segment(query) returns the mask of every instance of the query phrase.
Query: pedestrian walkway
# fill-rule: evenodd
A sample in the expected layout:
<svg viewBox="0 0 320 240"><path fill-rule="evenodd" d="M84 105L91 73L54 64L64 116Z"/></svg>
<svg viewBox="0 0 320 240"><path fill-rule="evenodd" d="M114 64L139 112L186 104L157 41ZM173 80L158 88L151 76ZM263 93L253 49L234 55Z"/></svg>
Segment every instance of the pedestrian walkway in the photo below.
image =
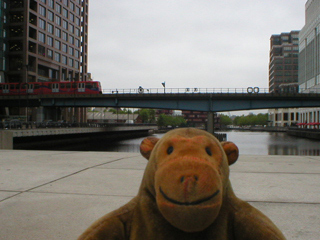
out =
<svg viewBox="0 0 320 240"><path fill-rule="evenodd" d="M0 240L66 240L75 239L97 218L128 202L138 191L146 163L139 153L93 152L31 151L9 150L0 150ZM237 196L249 202L270 217L283 232L287 239L312 240L319 240L320 230L320 157L303 156L267 156L243 155L231 168L230 178L235 192Z"/></svg>

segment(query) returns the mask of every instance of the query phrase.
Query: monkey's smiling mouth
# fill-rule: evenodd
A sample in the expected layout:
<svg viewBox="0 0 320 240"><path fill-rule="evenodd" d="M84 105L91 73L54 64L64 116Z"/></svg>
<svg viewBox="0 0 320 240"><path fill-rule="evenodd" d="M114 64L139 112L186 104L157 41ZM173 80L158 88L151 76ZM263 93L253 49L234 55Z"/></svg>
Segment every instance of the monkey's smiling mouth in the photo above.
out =
<svg viewBox="0 0 320 240"><path fill-rule="evenodd" d="M159 187L160 192L164 198L168 201L177 205L191 206L200 204L204 202L208 201L215 197L215 196L219 194L220 190L218 190L211 195L207 197L194 201L188 202L181 202L173 199L167 196L160 187L160 189Z"/></svg>

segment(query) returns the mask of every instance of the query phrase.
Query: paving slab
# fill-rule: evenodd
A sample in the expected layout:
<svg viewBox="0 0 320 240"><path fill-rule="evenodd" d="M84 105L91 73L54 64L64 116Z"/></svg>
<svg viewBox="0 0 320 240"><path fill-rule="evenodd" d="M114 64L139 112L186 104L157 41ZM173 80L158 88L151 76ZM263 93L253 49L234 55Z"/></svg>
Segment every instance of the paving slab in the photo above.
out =
<svg viewBox="0 0 320 240"><path fill-rule="evenodd" d="M308 204L286 203L276 203L254 202L248 202L252 205L260 210L270 218L281 230L284 234L288 240L319 240L320 212L320 208L319 204Z"/></svg>
<svg viewBox="0 0 320 240"><path fill-rule="evenodd" d="M42 151L0 150L0 240L10 240L23 239L27 240L42 239L75 239L96 219L128 202L131 198L137 194L147 161L137 153L86 152ZM318 240L320 235L320 191L320 157L282 156L266 156L244 155L231 168L230 176L234 190L238 197L248 201L263 212L275 222L284 233L287 239L302 240Z"/></svg>
<svg viewBox="0 0 320 240"><path fill-rule="evenodd" d="M89 169L85 171L60 180L54 182L32 190L36 192L62 193L81 194L103 195L116 196L129 196L134 197L138 192L141 181L143 174L143 170L121 169L102 169L96 168L94 169Z"/></svg>
<svg viewBox="0 0 320 240"><path fill-rule="evenodd" d="M23 193L1 203L0 208L1 212L0 223L0 240L15 240L19 239L30 240L68 240L75 239L96 219L129 201L132 197L97 196L86 195L66 194L28 193Z"/></svg>

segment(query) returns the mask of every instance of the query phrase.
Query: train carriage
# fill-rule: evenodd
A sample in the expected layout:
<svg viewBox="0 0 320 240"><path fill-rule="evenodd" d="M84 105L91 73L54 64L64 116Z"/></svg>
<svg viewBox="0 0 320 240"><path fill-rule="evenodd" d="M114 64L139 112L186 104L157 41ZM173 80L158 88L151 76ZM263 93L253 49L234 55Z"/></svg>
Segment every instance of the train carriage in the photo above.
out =
<svg viewBox="0 0 320 240"><path fill-rule="evenodd" d="M0 95L30 95L51 94L101 94L102 92L101 85L99 81L80 81L78 82L39 82L17 83L0 83Z"/></svg>

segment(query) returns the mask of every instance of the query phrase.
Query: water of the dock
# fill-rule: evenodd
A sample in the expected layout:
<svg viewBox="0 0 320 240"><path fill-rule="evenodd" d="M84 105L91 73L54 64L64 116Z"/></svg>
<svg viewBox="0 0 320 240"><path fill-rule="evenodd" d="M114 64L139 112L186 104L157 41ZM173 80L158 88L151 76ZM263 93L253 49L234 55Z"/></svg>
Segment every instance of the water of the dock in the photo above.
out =
<svg viewBox="0 0 320 240"><path fill-rule="evenodd" d="M146 162L138 153L94 152L29 151L11 150L0 150L0 240L15 240L19 239L30 240L66 240L75 239L97 218L129 201L137 193L144 170ZM234 190L238 197L248 201L271 218L282 231L288 239L313 240L320 240L320 157L303 156L263 156L245 155L240 157L237 163L231 167L231 180Z"/></svg>

